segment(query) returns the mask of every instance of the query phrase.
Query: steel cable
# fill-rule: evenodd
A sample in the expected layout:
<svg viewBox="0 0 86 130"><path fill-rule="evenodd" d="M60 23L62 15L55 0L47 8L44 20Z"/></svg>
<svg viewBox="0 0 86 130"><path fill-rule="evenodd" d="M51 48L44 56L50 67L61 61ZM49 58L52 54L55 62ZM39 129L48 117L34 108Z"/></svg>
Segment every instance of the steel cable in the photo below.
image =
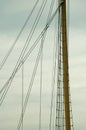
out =
<svg viewBox="0 0 86 130"><path fill-rule="evenodd" d="M41 15L42 15L43 10L47 1L46 0L42 2L40 9L39 8L38 14L33 25L31 30L26 41L21 53L19 58L16 64L13 72L15 72L18 65L20 61L23 57L23 55L24 55L26 50L28 46L28 38L30 43L30 41L34 32L34 28L35 30L36 26L37 25ZM0 93L4 90L3 87L0 91ZM36 22L36 24L34 23ZM43 6L43 7L42 8L42 6ZM9 79L10 79L10 78L9 77Z"/></svg>
<svg viewBox="0 0 86 130"><path fill-rule="evenodd" d="M43 60L43 54L42 43L44 43L44 40L45 38L43 34L41 41L41 51L40 64L40 96L39 109L39 130L41 130L41 121L42 113L41 115L42 109L42 74Z"/></svg>
<svg viewBox="0 0 86 130"><path fill-rule="evenodd" d="M22 50L19 58L16 65L16 67L19 62L20 62L24 55L28 47L33 35L37 25L39 21L45 7L47 0L43 0L43 1L37 15L33 25L29 34L26 41L24 46Z"/></svg>
<svg viewBox="0 0 86 130"><path fill-rule="evenodd" d="M28 52L26 53L25 57L22 59L22 61L19 63L18 67L15 69L15 71L14 70L8 81L5 83L5 85L2 87L2 89L0 90L0 94L2 94L1 98L0 98L0 107L2 105L2 103L11 84L15 76L15 75L19 69L21 68L23 62L24 63L30 55L31 53L38 44L38 43L42 36L42 34L39 35L38 39L35 42L31 47ZM2 94L2 92L4 93ZM45 32L45 31L44 31ZM3 92L4 91L4 92Z"/></svg>
<svg viewBox="0 0 86 130"><path fill-rule="evenodd" d="M13 72L12 75L15 75L16 69L18 67L19 63L22 59L25 53L31 39L36 27L41 16L46 4L47 0L44 1L44 0L43 1L40 8L38 12L38 14L33 25L30 33L29 34L25 44L23 48L19 58L16 64ZM1 93L4 89L6 87L3 87L0 92ZM29 41L28 42L28 40L29 40ZM12 76L11 75L11 77L12 77ZM10 78L9 79L10 81ZM9 85L9 82L8 83ZM4 91L4 93L5 93L5 92ZM2 97L3 97L3 96L2 95Z"/></svg>
<svg viewBox="0 0 86 130"><path fill-rule="evenodd" d="M18 65L14 70L12 74L8 80L5 84L0 91L0 94L4 91L4 92L0 99L0 107L2 103L9 88L15 75L18 70L19 70L22 65L22 62L25 62L31 53L38 43L41 37L46 31L49 27L49 26L53 20L59 8L59 6L53 14L49 22L48 22L43 30L35 42L31 47L24 57L23 60L22 58ZM8 86L6 90L6 87L8 84L9 86ZM5 89L5 91L3 90Z"/></svg>
<svg viewBox="0 0 86 130"><path fill-rule="evenodd" d="M42 42L42 44L40 46L39 53L38 51L38 56L37 56L34 68L31 78L31 79L28 90L26 95L24 104L23 109L23 118L24 116L24 115L27 105L29 98L30 94L33 84L35 77L37 69L39 63L40 55L41 57L41 52L43 48L43 44L45 42ZM21 114L19 122L17 128L17 130L21 130L20 129L22 122L22 114Z"/></svg>
<svg viewBox="0 0 86 130"><path fill-rule="evenodd" d="M51 2L51 6L50 6L49 14L47 19L47 23L48 23L51 15L51 13L53 8L54 1ZM39 112L39 130L41 130L41 99L40 99L40 112ZM40 79L40 98L41 98L41 91L42 91L42 70L41 70L41 79ZM45 39L45 35L47 35L45 34L45 35L43 34L43 39L42 39L43 41L42 42L44 42L44 39ZM45 28L46 29L48 26L47 26L48 24L46 24L46 28ZM42 62L42 61L41 62ZM41 63L42 64L42 63ZM42 66L41 66L42 67ZM42 68L41 68L42 69Z"/></svg>
<svg viewBox="0 0 86 130"><path fill-rule="evenodd" d="M41 102L42 98L41 100L42 92L42 60L43 58L41 54L41 68L40 81L40 105L39 118L39 130L41 130L41 110L42 112L41 107ZM46 26L49 21L52 13L54 2L54 0L52 0L51 3L48 15L46 24ZM45 37L43 34L42 43L44 40L46 35L45 33Z"/></svg>
<svg viewBox="0 0 86 130"><path fill-rule="evenodd" d="M59 67L61 67L61 54L60 53L61 53L61 17L60 16L61 15L61 10L59 9L59 14L58 14L58 74L57 74L57 95L56 95L56 122L55 122L55 130L59 129L57 128L59 124L59 120L58 117L59 117L59 113L60 113L60 98L59 95L60 95L60 88L59 88L60 87L60 79L59 76L61 72L60 72L61 70L59 69ZM59 111L59 112L58 111ZM58 119L58 120L57 119Z"/></svg>
<svg viewBox="0 0 86 130"><path fill-rule="evenodd" d="M21 104L22 110L22 130L23 130L23 122L24 124L23 119L23 109L24 97L24 63L22 66L22 100Z"/></svg>
<svg viewBox="0 0 86 130"><path fill-rule="evenodd" d="M33 8L27 18L25 22L18 35L17 36L17 37L14 42L13 44L6 55L2 61L0 65L0 71L2 69L9 56L11 53L17 42L25 27L30 19L30 18L32 15L39 1L40 0L37 0L34 5Z"/></svg>
<svg viewBox="0 0 86 130"><path fill-rule="evenodd" d="M56 71L57 63L56 65L57 57L57 41L55 47L56 45L55 49L54 60L53 70L52 75L52 86L51 84L52 88L51 95L51 100L50 113L50 117L49 126L49 130L53 129L52 128L52 115L53 103L53 99L54 93L55 81ZM58 5L58 10L59 10L63 2L61 3L60 3L59 7ZM58 29L59 29L59 28L58 27Z"/></svg>

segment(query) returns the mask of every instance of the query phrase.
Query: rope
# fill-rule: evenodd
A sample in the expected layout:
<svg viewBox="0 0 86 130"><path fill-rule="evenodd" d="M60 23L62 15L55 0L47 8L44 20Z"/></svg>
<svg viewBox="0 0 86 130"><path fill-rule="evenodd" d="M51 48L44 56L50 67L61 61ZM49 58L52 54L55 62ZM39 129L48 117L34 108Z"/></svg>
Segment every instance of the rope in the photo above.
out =
<svg viewBox="0 0 86 130"><path fill-rule="evenodd" d="M32 15L39 1L40 0L37 0L34 5L32 9L25 22L18 35L17 34L17 38L15 40L13 44L6 55L2 61L0 65L0 71L2 69L4 65L11 53L17 42L23 31L25 27L30 19L30 18Z"/></svg>
<svg viewBox="0 0 86 130"><path fill-rule="evenodd" d="M52 85L51 96L51 103L50 112L50 116L49 129L50 130L52 129L52 116L53 112L52 114L53 110L52 112L53 108L53 101L54 95L55 81L56 71L56 67L57 53L57 41L55 47L56 45L55 49L54 60L53 70L52 75L52 83L51 87ZM59 11L61 5L63 4L61 3L58 8Z"/></svg>
<svg viewBox="0 0 86 130"><path fill-rule="evenodd" d="M45 38L43 34L41 41L41 51L40 64L40 98L39 111L39 130L41 130L41 120L42 114L41 116L42 108L42 70L43 64L42 66L43 61L42 63L43 59L43 52L42 45L44 42L44 40Z"/></svg>
<svg viewBox="0 0 86 130"><path fill-rule="evenodd" d="M24 63L22 66L22 130L23 130L23 109L24 97Z"/></svg>
<svg viewBox="0 0 86 130"><path fill-rule="evenodd" d="M17 64L20 62L24 55L28 47L33 35L37 25L39 21L45 7L47 0L43 0L43 1L39 10L36 18L33 25L31 30L28 36L24 46L22 50L19 58L17 62Z"/></svg>
<svg viewBox="0 0 86 130"><path fill-rule="evenodd" d="M15 69L13 70L13 72L8 80L4 85L0 91L0 94L3 92L2 96L1 96L1 98L0 98L0 107L2 105L4 99L14 78L16 73L17 73L18 70L21 68L22 65L22 62L25 62L31 53L37 45L42 36L46 31L48 29L50 24L50 25L54 18L59 8L59 6L53 14L49 22L46 24L45 28L43 30L38 37L36 41L34 43L26 54L20 61L19 64L15 67ZM60 5L61 6L61 5ZM3 91L4 91L4 92Z"/></svg>
<svg viewBox="0 0 86 130"><path fill-rule="evenodd" d="M44 0L43 1L40 8L38 12L38 14L32 27L30 34L29 34L23 49L22 50L22 51L18 60L16 64L13 72L10 78L9 79L0 91L0 93L4 90L5 86L9 85L10 86L9 84L11 83L9 83L12 78L13 80L13 78L15 75L16 71L18 67L21 63L20 63L24 55L29 44L28 45L28 41L29 39L29 43L31 39L36 27L41 16L46 4L47 0L44 1ZM0 104L1 105L3 101L2 99L4 98L8 90L8 87L6 91L5 89L5 92L3 92L1 99L2 100ZM36 23L35 24L35 22L36 22Z"/></svg>
<svg viewBox="0 0 86 130"><path fill-rule="evenodd" d="M38 14L35 20L36 21L36 24L35 24L35 21L32 27L30 34L28 36L27 40L27 39L20 55L19 59L18 60L16 64L13 72L15 72L16 71L16 69L18 67L19 63L23 57L28 46L28 38L30 43L30 41L34 32L34 29L36 28L36 26L42 13L46 3L46 0L42 2L41 6L38 12ZM0 93L3 91L3 88L0 90ZM42 8L42 5L43 5L43 8ZM10 80L11 78L9 78ZM44 5L43 4L44 4Z"/></svg>
<svg viewBox="0 0 86 130"><path fill-rule="evenodd" d="M26 95L24 104L23 109L23 116L24 116L27 105L29 98L30 94L33 84L35 77L37 69L39 62L39 61L41 54L41 49L43 49L43 44L41 44L38 54L37 59L36 57L36 62L34 68L31 79L28 90ZM17 128L17 130L20 130L21 125L22 121L22 114L21 114L19 122Z"/></svg>
<svg viewBox="0 0 86 130"><path fill-rule="evenodd" d="M53 108L53 102L54 96L55 82L56 72L56 68L57 54L57 44L56 42L54 54L53 60L54 58L53 62L54 60L53 67L52 77L52 81L51 88L52 88L51 93L51 101L50 114L50 119L49 126L49 130L51 130L52 126L52 116L53 112L52 114L53 110L52 112Z"/></svg>
<svg viewBox="0 0 86 130"><path fill-rule="evenodd" d="M61 73L61 69L59 69L61 66L61 16L60 18L61 11L59 7L58 18L58 69L57 73L58 71L57 78L57 89L56 102L56 115L55 126L55 130L60 129L58 128L57 128L59 124L59 119L58 118L60 115L60 95L59 97L60 93L60 80L59 76ZM59 111L59 112L58 113L58 111Z"/></svg>
<svg viewBox="0 0 86 130"><path fill-rule="evenodd" d="M11 84L15 76L15 75L20 68L22 67L22 63L24 63L30 55L34 49L38 44L38 43L41 38L42 34L40 34L38 38L35 42L31 47L28 52L27 52L25 56L20 63L19 63L17 68L15 68L12 74L8 80L4 85L0 91L0 95L1 93L2 95L0 99L0 106L1 106L8 91L10 86L11 86ZM44 30L44 32L45 32L45 31ZM2 94L2 92L3 92L3 93Z"/></svg>

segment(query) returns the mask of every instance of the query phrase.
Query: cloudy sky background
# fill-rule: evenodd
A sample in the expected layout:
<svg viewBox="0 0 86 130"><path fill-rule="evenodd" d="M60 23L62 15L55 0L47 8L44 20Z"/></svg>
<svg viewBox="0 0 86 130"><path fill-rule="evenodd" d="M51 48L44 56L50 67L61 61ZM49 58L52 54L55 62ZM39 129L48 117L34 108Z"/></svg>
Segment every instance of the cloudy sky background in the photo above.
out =
<svg viewBox="0 0 86 130"><path fill-rule="evenodd" d="M80 1L76 0L76 1L72 0L68 3L70 4L69 10L70 8L70 13L69 17L70 21L69 28L69 62L70 82L71 92L72 104L73 112L74 124L75 130L86 130L86 124L85 126L86 118L86 67L86 35L85 37L86 29L86 25L85 27L86 21L86 1L84 0ZM7 52L14 41L18 33L26 19L28 15L33 6L34 0L0 0L0 63ZM17 74L15 78L3 104L0 109L0 129L3 130L12 130L16 129L20 115L21 105L21 69ZM49 105L50 99L50 92L52 72L52 62L53 44L52 44L54 37L54 28L52 23L47 36L47 37L44 55L45 62L44 63L44 75L45 73L44 79L45 83L43 85L44 89L43 90L43 102L42 106L43 110L43 115L47 115L42 117L43 125L43 130L45 130L48 128L49 118L49 111L50 103ZM37 75L36 80L35 78L34 88L31 95L30 102L26 111L25 118L25 130L29 129L33 130L39 128L35 125L38 123L38 114L39 90L39 86L36 84L39 83L39 76ZM28 33L29 33L31 26L31 24L36 12L35 12L31 20L27 26L25 31L24 32L21 36L16 46L3 69L0 73L0 88L1 88L12 72L18 57L23 46ZM37 53L38 49L32 54L32 58L26 62L25 67L25 87L26 85L24 92L25 90L25 94L27 90L27 84L29 83L31 74L34 64L34 57ZM31 43L32 43L35 38L40 32L44 26L44 25L46 21L46 13L44 13L38 26ZM48 1L45 11L48 10L50 2ZM38 68L37 74L39 74L39 70ZM45 86L50 86L48 87ZM35 103L35 108L34 106Z"/></svg>

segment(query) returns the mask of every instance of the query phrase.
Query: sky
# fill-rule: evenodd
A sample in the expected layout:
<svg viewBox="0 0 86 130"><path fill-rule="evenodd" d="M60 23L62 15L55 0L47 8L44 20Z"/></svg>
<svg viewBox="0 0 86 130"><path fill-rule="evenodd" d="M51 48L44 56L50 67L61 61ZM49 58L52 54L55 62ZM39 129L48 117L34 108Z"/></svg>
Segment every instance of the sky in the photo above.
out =
<svg viewBox="0 0 86 130"><path fill-rule="evenodd" d="M70 0L69 3L69 17L68 15L69 21L69 28L68 26L69 34L69 41L68 45L69 49L69 68L70 84L71 96L72 104L73 116L74 126L75 130L86 130L86 124L85 126L86 118L86 67L85 69L86 63L86 35L85 37L86 29L86 0L79 1L77 0ZM0 0L0 62L1 62L3 58L7 53L11 45L12 45L18 34L27 17L33 6L34 0ZM6 98L4 102L0 108L0 129L3 130L12 130L16 129L20 115L21 107L21 70L22 72L21 68L16 75L8 92ZM45 47L44 54L44 60L43 64L44 66L43 71L44 69L44 74L43 78L45 82L43 85L44 89L43 90L42 118L43 123L42 128L44 130L48 129L49 117L50 98L51 90L50 92L51 87L52 67L53 66L52 62L53 56L52 57L53 51L54 31L55 29L52 23L50 29L49 27L49 32L46 37L46 44L43 46ZM0 89L1 89L4 83L5 83L12 72L15 65L20 54L22 48L24 45L26 37L27 39L27 34L30 32L31 26L35 17L40 6L40 2L32 17L25 29L23 34L22 34L11 55L8 59L5 65L1 71L0 72ZM34 130L34 129L38 129L36 125L38 122L38 115L39 89L39 78L38 74L40 74L40 66L39 66L37 71L37 75L31 92L31 96L29 102L28 107L27 107L24 119L24 124L25 130L29 129ZM24 83L25 87L24 94L26 94L26 93L30 79L34 64L35 55L37 55L38 50L39 49L35 50L31 56L27 61L24 66L24 70L25 76ZM49 0L48 1L46 8L45 6L45 11L43 14L37 27L32 40L31 45L33 42L37 37L43 29L44 26L46 22L47 13L46 13L49 9L49 4L50 4Z"/></svg>

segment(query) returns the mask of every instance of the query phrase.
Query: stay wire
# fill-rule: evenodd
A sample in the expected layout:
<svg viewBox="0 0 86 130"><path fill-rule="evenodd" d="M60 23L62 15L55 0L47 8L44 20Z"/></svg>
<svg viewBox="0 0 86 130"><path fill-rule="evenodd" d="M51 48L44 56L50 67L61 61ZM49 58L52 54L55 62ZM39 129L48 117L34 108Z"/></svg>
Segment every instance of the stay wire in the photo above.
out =
<svg viewBox="0 0 86 130"><path fill-rule="evenodd" d="M19 63L19 61L20 63L27 49L33 34L37 25L40 18L40 16L41 16L45 6L46 2L46 0L42 2L41 7L38 12L38 14L33 25L31 30L28 36L24 46L22 50L19 58L16 64L15 68L17 68L17 67ZM43 6L43 4L44 4L44 5ZM29 41L28 42L28 40L29 40Z"/></svg>
<svg viewBox="0 0 86 130"><path fill-rule="evenodd" d="M25 46L23 48L19 58L16 64L14 70L17 68L19 61L23 58L23 56L28 46L28 43L27 43L29 38L31 40L31 37L33 36L31 34L33 34L34 26L35 25L35 22L34 23L33 27L32 27L31 31L25 43ZM42 12L45 6L46 3L44 4L43 8L41 7L40 10L38 11L38 14L35 21L36 21L39 15L39 12L41 12L42 14L41 9L42 9ZM44 2L43 1L41 6L43 5ZM30 37L30 35L32 36ZM30 37L30 38L29 37ZM30 42L30 41L29 42Z"/></svg>
<svg viewBox="0 0 86 130"><path fill-rule="evenodd" d="M49 22L52 14L53 8L55 1L56 0L52 0L50 6L48 15L47 20L47 22Z"/></svg>
<svg viewBox="0 0 86 130"><path fill-rule="evenodd" d="M42 67L43 53L43 46L46 35L46 32L48 28L47 25L42 32L41 35L42 33L41 39L41 43L40 47L41 51L40 58L41 62L41 66L40 75L41 75L40 80L40 105L39 118L39 130L41 130L41 104L42 106L41 102L42 98L41 100L42 96ZM20 118L19 123L17 129L20 129L22 121L20 116ZM35 77L34 76L34 78L35 78ZM34 83L34 80L33 81ZM24 116L24 115L23 114L23 116Z"/></svg>
<svg viewBox="0 0 86 130"><path fill-rule="evenodd" d="M22 105L21 103L22 111L22 130L23 130L23 109L24 97L24 64L22 62Z"/></svg>
<svg viewBox="0 0 86 130"><path fill-rule="evenodd" d="M57 64L58 50L58 39L57 41L58 35L58 25L57 27L58 23L57 25L58 21L58 17L57 16L59 15L57 14L55 18L55 26L54 24L55 28L55 31L54 36L55 34L54 38L54 42L53 53L53 67L56 66L55 69L56 67L55 77L55 81L51 81L56 83L53 83L55 84L54 87L52 86L54 90L52 91L53 93L53 98L52 96L53 100L52 98L53 101L52 106L53 104L52 108L53 106L52 113L52 128L51 129L55 130L55 122L56 112L56 108L55 110L56 106L56 93L55 88L56 90L55 86L56 84L57 79L56 81L57 77L57 69L58 71L57 67L58 65ZM57 47L57 53L55 57L55 51ZM56 8L58 4L58 1L56 0ZM52 77L53 77L53 71L52 73ZM56 61L55 59L56 57ZM55 62L55 66L54 64ZM59 12L59 11L58 10L58 12ZM53 70L54 70L54 69L53 68ZM54 78L52 78L52 79L53 79Z"/></svg>
<svg viewBox="0 0 86 130"><path fill-rule="evenodd" d="M50 114L50 119L49 126L49 130L51 130L52 126L52 116L53 102L54 90L55 84L55 80L56 72L56 68L57 64L56 66L57 56L57 45L56 43L56 47L55 50L56 48L55 52L55 56L54 60L55 58L54 63L52 77L52 88L51 97L51 101ZM59 9L62 4L63 3L61 3L58 8L58 11Z"/></svg>
<svg viewBox="0 0 86 130"><path fill-rule="evenodd" d="M29 34L26 41L24 46L22 50L19 58L17 64L20 62L24 55L28 47L34 33L37 25L39 21L45 7L47 0L43 0L43 1L37 15L33 25Z"/></svg>
<svg viewBox="0 0 86 130"><path fill-rule="evenodd" d="M60 16L59 18L60 14L60 9L59 7L58 14L58 32L57 36L58 36L56 40L56 41L58 44L58 54L59 52L59 42L60 30L60 25L59 27L60 23L59 25L60 21ZM58 109L57 105L58 97L57 92L58 94L58 89L57 87L56 97L56 113L55 126L55 130L57 130L56 125L57 127L57 107ZM57 72L57 77L58 77L59 71L58 69ZM57 79L57 85L58 87L58 78ZM59 60L59 54L58 56L58 62Z"/></svg>
<svg viewBox="0 0 86 130"><path fill-rule="evenodd" d="M58 64L57 77L57 86L56 99L56 113L55 126L55 130L59 129L57 128L58 124L59 124L59 120L58 119L58 123L57 125L57 120L59 116L57 112L58 111L58 107L59 97L58 98L59 92L59 84L60 86L59 77L59 70L60 62L59 64L60 58L60 54L59 56L60 51L61 37L61 20L60 15L61 11L59 7L58 16L58 36L57 40L58 46Z"/></svg>
<svg viewBox="0 0 86 130"><path fill-rule="evenodd" d="M68 11L67 16L67 23L68 27L67 31L68 39L67 37L68 43L68 54L69 52L69 44L70 40L69 42L70 30L69 32L70 24L70 0L67 0L67 6L68 4L67 9L67 13ZM70 106L71 116L72 119L71 120L71 128L74 130L74 122L72 108L72 100ZM71 93L70 95L70 101L71 99ZM70 91L70 87L69 88L69 93ZM70 84L68 85L70 86Z"/></svg>
<svg viewBox="0 0 86 130"><path fill-rule="evenodd" d="M39 118L39 130L41 130L41 102L42 90L42 55L41 57L41 68L40 81L40 105ZM52 0L51 3L48 15L47 20L47 24L49 21L52 13L54 2L54 0ZM42 39L43 41L44 39L44 34ZM45 33L45 35L46 35L46 34Z"/></svg>
<svg viewBox="0 0 86 130"><path fill-rule="evenodd" d="M40 8L38 12L38 14L36 18L30 33L26 41L24 48L23 48L19 58L16 64L14 70L14 74L19 63L22 59L24 55L29 44L27 43L29 43L31 39L36 27L41 16L46 4L47 0L44 1L44 0L43 1ZM29 39L29 42L28 41ZM3 88L2 89L3 91Z"/></svg>
<svg viewBox="0 0 86 130"><path fill-rule="evenodd" d="M55 69L56 69L56 59L55 59L55 56L56 54L55 53L57 52L55 51L55 53L53 54L53 70L52 70L52 83L51 83L51 103L50 103L50 119L49 119L49 130L51 130L52 129L52 119L53 117L52 117L53 116L53 106L54 104L53 104L53 101L54 101L54 89L55 89L55 74L56 74ZM54 51L54 49L56 49L56 48L54 48L55 46L53 47L53 51ZM55 41L54 42L55 42ZM55 55L54 55L55 54Z"/></svg>
<svg viewBox="0 0 86 130"><path fill-rule="evenodd" d="M41 130L41 126L42 124L41 125L42 112L42 75L43 61L43 52L42 45L44 41L45 37L43 34L41 41L41 50L40 63L40 96L39 109L39 130Z"/></svg>
<svg viewBox="0 0 86 130"><path fill-rule="evenodd" d="M41 50L43 49L43 45L44 44L40 45L40 50L39 48L38 56L37 56L34 68L31 78L29 86L25 99L23 109L23 118L25 113L25 112L29 98L30 94L33 84L35 77L37 69L39 62L41 54ZM20 130L21 125L22 121L22 114L21 114L19 122L17 128L17 130Z"/></svg>
<svg viewBox="0 0 86 130"><path fill-rule="evenodd" d="M44 36L44 34L48 28L48 26L46 26L40 34L34 43L24 57L18 65L17 67L13 72L9 79L5 84L0 91L0 95L4 90L5 88L10 82L14 77L16 73L22 65L22 62L25 62L31 53L35 48L38 44L42 36L43 34Z"/></svg>
<svg viewBox="0 0 86 130"><path fill-rule="evenodd" d="M39 130L41 130L41 102L42 90L42 57L43 59L42 55L41 53L41 71L40 86L40 106L39 119ZM46 27L44 29L44 33L42 33L41 48L41 52L42 53L43 50L42 49L43 44L45 39L46 33L48 27L46 23ZM47 19L47 21L48 21L48 20Z"/></svg>
<svg viewBox="0 0 86 130"><path fill-rule="evenodd" d="M14 69L14 71L13 71L12 75L10 77L8 80L5 84L0 91L0 95L3 92L3 95L1 96L1 98L0 98L0 106L2 105L3 101L7 93L9 88L11 84L13 79L14 79L16 73L17 73L17 71L20 69L21 66L22 66L22 61L25 62L29 56L36 46L36 47L42 35L46 32L46 30L49 28L49 26L53 20L59 8L59 6L53 14L49 22L46 25L42 32L40 34L35 42L34 43L26 54L25 57L19 62L18 66ZM60 5L61 6L61 5ZM9 86L8 86L9 85ZM4 90L5 89L5 90ZM4 92L3 91L4 91Z"/></svg>
<svg viewBox="0 0 86 130"><path fill-rule="evenodd" d="M14 42L13 44L6 55L3 59L0 65L0 71L2 69L4 65L11 53L17 42L22 33L24 29L31 17L39 1L40 0L37 0L34 5L32 9L25 22L18 35L17 36L17 37Z"/></svg>
<svg viewBox="0 0 86 130"><path fill-rule="evenodd" d="M53 108L53 100L54 96L55 82L56 72L56 68L57 54L57 45L56 43L55 48L54 61L53 68L52 77L52 81L51 88L52 86L51 97L51 103L50 112L50 116L49 129L50 130L52 129L52 116L53 112L52 114L53 110L52 112Z"/></svg>
<svg viewBox="0 0 86 130"><path fill-rule="evenodd" d="M25 56L19 64L17 68L16 67L16 71L15 69L7 82L6 82L0 91L0 95L1 93L2 95L0 99L0 106L1 106L6 95L10 86L11 85L16 73L17 73L17 72L21 67L23 62L24 63L30 55L31 53L38 44L38 43L42 36L42 35L41 33L35 42L31 47L28 52L27 52ZM45 32L44 30L43 34ZM2 93L3 91L3 95Z"/></svg>

